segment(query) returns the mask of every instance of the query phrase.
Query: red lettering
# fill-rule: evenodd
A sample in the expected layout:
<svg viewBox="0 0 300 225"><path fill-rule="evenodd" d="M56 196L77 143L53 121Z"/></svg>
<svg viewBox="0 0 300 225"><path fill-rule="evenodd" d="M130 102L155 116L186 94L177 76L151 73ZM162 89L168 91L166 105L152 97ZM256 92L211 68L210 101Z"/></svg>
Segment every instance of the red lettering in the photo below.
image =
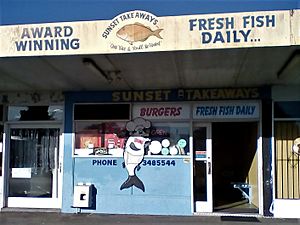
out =
<svg viewBox="0 0 300 225"><path fill-rule="evenodd" d="M159 114L159 116L165 115L164 114L165 109L163 107L159 109L158 108Z"/></svg>
<svg viewBox="0 0 300 225"><path fill-rule="evenodd" d="M166 116L170 116L170 109L172 108L166 107L165 110L164 115Z"/></svg>
<svg viewBox="0 0 300 225"><path fill-rule="evenodd" d="M156 108L152 108L153 112L152 111L152 116L156 116L157 118L159 111L158 113L158 109Z"/></svg>
<svg viewBox="0 0 300 225"><path fill-rule="evenodd" d="M162 107L158 108L152 107L154 108L141 108L140 111L140 116L151 116L155 117L164 116L168 117L173 116L179 116L181 115L182 107Z"/></svg>
<svg viewBox="0 0 300 225"><path fill-rule="evenodd" d="M151 116L151 109L147 108L146 110L146 114L147 116Z"/></svg>
<svg viewBox="0 0 300 225"><path fill-rule="evenodd" d="M145 113L146 109L145 108L141 108L140 112L140 116L145 116Z"/></svg>
<svg viewBox="0 0 300 225"><path fill-rule="evenodd" d="M171 116L176 116L176 110L177 112L176 108L171 108Z"/></svg>
<svg viewBox="0 0 300 225"><path fill-rule="evenodd" d="M176 116L179 116L181 113L182 107L178 107L177 109L177 113Z"/></svg>

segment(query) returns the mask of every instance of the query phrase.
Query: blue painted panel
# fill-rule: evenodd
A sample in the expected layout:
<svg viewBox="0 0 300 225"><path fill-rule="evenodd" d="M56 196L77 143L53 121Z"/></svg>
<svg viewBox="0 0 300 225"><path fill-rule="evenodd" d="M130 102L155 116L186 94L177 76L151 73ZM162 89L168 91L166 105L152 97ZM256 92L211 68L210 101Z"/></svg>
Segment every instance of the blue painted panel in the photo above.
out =
<svg viewBox="0 0 300 225"><path fill-rule="evenodd" d="M73 109L73 104L67 97L65 100L65 109L64 130L64 148L63 169L63 175L62 194L63 192L62 199L62 209L68 209L65 211L71 212L75 212L74 209L70 208L72 204L73 200L73 173L74 161L72 157L73 141L72 137Z"/></svg>
<svg viewBox="0 0 300 225"><path fill-rule="evenodd" d="M74 167L74 185L80 182L94 184L97 191L96 198L96 206L95 210L82 210L82 212L112 213L133 214L148 214L171 215L191 215L191 184L190 163L185 162L183 158L172 159L160 158L146 158L145 165L141 164L141 169L136 174L142 181L145 186L145 193L136 187L120 190L120 187L127 178L127 171L122 166L123 158L112 158L90 157L88 158L75 158ZM154 165L153 162L159 160L169 160L172 164L161 166ZM111 161L114 160L114 165L99 165L105 161ZM71 210L70 206L64 205L62 211L67 212Z"/></svg>
<svg viewBox="0 0 300 225"><path fill-rule="evenodd" d="M134 10L143 10L148 11L158 16L186 15L197 14L219 13L232 12L262 11L295 9L300 7L299 0L253 0L249 1L239 0L196 0L192 1L172 0L153 0L149 1L139 0L104 0L100 1L90 0L28 0L24 1L16 0L2 0L2 5L0 9L0 24L22 24L35 23L58 22L69 21L98 20L111 19L123 12Z"/></svg>

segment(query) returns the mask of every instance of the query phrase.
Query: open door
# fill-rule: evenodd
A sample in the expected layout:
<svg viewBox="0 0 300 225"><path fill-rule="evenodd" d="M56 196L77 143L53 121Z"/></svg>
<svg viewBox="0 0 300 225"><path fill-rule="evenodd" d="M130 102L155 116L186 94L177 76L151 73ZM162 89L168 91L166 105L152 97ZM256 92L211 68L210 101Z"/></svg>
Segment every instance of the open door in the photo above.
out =
<svg viewBox="0 0 300 225"><path fill-rule="evenodd" d="M211 128L211 124L204 124L196 123L193 127L193 156L194 154L193 186L195 209L196 212L212 212L213 208L212 189L212 151Z"/></svg>

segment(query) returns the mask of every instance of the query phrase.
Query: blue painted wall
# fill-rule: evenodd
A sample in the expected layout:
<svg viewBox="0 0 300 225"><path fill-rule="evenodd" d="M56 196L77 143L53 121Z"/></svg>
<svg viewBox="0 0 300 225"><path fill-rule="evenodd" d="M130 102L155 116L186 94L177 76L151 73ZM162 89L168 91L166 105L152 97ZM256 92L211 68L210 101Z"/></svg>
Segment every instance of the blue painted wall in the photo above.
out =
<svg viewBox="0 0 300 225"><path fill-rule="evenodd" d="M143 10L148 11L158 16L186 15L195 14L221 13L234 12L282 10L295 9L300 7L300 0L218 0L195 0L191 1L173 0L113 0L32 0L0 0L0 25L37 23L56 22L69 21L98 20L111 19L117 15L124 12L134 10Z"/></svg>
<svg viewBox="0 0 300 225"><path fill-rule="evenodd" d="M145 193L136 187L120 190L120 187L127 178L127 171L122 166L123 158L103 158L95 157L93 158L75 158L74 169L74 184L81 182L94 184L97 192L95 200L95 210L82 210L82 212L89 212L121 214L130 214L175 215L191 215L191 210L190 163L186 163L183 159L171 159L161 158L159 160L172 161L176 165L154 166L147 164L145 166L141 165L141 169L136 174L141 179L145 186ZM98 162L109 161L115 160L115 165L97 165L94 160L98 160ZM158 161L152 157L146 158L146 162ZM71 211L67 208L63 208L63 211Z"/></svg>
<svg viewBox="0 0 300 225"><path fill-rule="evenodd" d="M133 214L172 215L192 215L191 202L191 164L182 158L177 158L173 159L169 157L155 158L149 156L145 157L148 162L154 160L174 160L174 164L157 166L149 163L145 165L141 164L141 169L137 171L137 175L143 182L145 186L145 193L134 187L120 191L120 187L127 178L127 171L122 167L123 157L105 158L100 157L76 158L72 158L72 143L73 105L77 102L98 102L107 100L108 96L106 96L104 92L102 98L100 93L96 94L92 92L85 92L80 95L70 93L65 95L65 123L64 146L63 185L63 191L62 212L73 213L77 210L72 207L73 203L73 187L80 182L93 184L97 191L95 205L95 209L82 210L82 212L107 213ZM93 165L93 160L105 160L116 159L116 165L105 166Z"/></svg>

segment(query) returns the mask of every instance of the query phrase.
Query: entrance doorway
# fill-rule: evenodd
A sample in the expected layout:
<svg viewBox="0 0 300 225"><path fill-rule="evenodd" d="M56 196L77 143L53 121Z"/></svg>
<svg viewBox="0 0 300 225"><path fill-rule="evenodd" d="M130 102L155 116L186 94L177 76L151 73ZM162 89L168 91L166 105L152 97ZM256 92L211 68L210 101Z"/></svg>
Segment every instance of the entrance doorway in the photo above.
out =
<svg viewBox="0 0 300 225"><path fill-rule="evenodd" d="M9 125L7 135L6 151L8 166L6 174L6 195L7 199L6 206L9 207L36 208L60 208L60 192L61 168L59 153L60 155L60 144L61 130L60 126L51 124L29 125L19 125Z"/></svg>
<svg viewBox="0 0 300 225"><path fill-rule="evenodd" d="M217 211L233 213L258 213L258 208L259 204L258 197L258 160L257 151L258 123L256 122L217 122L212 124L212 154L214 170L213 171L213 203L214 211Z"/></svg>
<svg viewBox="0 0 300 225"><path fill-rule="evenodd" d="M193 126L193 153L194 157L193 168L193 184L194 200L194 204L195 212L212 212L213 208L212 191L212 168L211 145L211 125L209 124L195 123Z"/></svg>

